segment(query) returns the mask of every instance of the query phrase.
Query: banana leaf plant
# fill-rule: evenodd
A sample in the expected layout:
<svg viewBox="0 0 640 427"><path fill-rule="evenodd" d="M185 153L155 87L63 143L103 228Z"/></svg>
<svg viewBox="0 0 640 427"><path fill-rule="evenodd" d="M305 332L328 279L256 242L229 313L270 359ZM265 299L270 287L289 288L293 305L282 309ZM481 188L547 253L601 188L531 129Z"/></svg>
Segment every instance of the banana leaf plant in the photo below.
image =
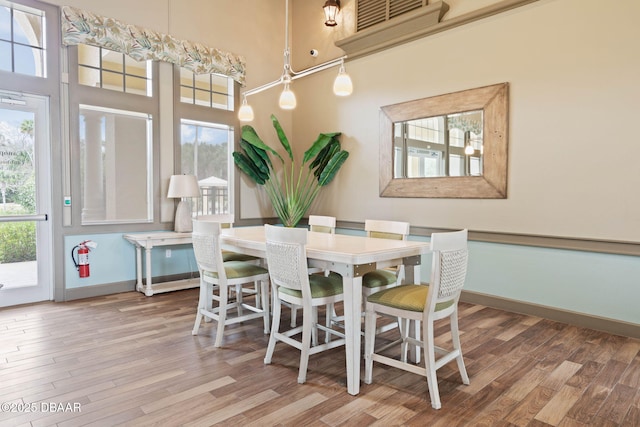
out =
<svg viewBox="0 0 640 427"><path fill-rule="evenodd" d="M331 182L350 154L342 149L338 138L341 133L321 133L316 140L304 154L300 167L296 168L296 163L291 146L277 118L271 114L271 120L280 142L288 156L288 162L275 150L263 142L253 127L246 125L242 127L240 146L241 150L233 153L234 161L238 168L257 184L263 186L279 218L285 227L295 227L310 207L322 188ZM280 163L282 171L280 178L274 164L276 158Z"/></svg>

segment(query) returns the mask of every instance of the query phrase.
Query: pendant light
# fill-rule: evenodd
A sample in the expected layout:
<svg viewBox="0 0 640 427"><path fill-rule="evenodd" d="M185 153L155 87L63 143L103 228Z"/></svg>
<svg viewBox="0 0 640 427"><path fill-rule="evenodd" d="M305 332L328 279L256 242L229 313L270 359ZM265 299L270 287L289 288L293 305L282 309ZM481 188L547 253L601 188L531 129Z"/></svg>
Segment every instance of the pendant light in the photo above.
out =
<svg viewBox="0 0 640 427"><path fill-rule="evenodd" d="M340 67L338 74L334 82L333 89L334 94L338 96L349 96L353 91L353 85L350 76L346 72L344 65L344 61L342 61Z"/></svg>
<svg viewBox="0 0 640 427"><path fill-rule="evenodd" d="M291 69L291 63L289 43L289 0L285 0L286 5L285 10L285 43L283 73L279 79L247 91L243 93L243 100L240 108L238 112L238 119L243 122L253 121L254 117L253 110L247 102L247 97L279 85L283 85L284 87L279 99L279 107L286 110L294 109L297 104L296 96L291 88L292 81L332 67L340 66L338 74L334 82L333 89L334 94L338 96L347 96L351 94L353 90L353 85L351 79L345 70L344 61L347 57L346 55L303 70L298 72ZM328 0L325 4L325 13L328 7L337 7L336 14L340 5L339 1Z"/></svg>
<svg viewBox="0 0 640 427"><path fill-rule="evenodd" d="M243 99L242 104L239 110L238 115L239 120L245 122L252 121L254 118L254 113L252 107L247 103L246 96L243 96Z"/></svg>

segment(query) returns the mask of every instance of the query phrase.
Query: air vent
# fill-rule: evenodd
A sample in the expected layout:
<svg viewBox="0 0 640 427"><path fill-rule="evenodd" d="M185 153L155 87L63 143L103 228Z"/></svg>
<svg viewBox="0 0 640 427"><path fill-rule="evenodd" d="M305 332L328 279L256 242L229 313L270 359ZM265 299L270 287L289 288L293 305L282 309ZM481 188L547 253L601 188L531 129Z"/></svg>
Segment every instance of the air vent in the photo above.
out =
<svg viewBox="0 0 640 427"><path fill-rule="evenodd" d="M427 0L357 0L357 31L359 31L411 11L427 5Z"/></svg>

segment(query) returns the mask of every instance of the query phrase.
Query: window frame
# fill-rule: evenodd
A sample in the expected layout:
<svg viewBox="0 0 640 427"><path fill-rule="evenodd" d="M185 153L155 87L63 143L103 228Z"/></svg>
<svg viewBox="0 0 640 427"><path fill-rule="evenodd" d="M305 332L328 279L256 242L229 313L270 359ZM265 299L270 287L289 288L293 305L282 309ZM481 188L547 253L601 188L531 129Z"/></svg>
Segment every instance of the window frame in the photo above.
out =
<svg viewBox="0 0 640 427"><path fill-rule="evenodd" d="M182 158L181 153L181 120L224 125L229 126L233 131L233 141L230 141L230 146L228 162L228 198L229 214L234 215L239 212L238 181L231 153L239 148L240 128L237 116L237 111L239 107L240 87L238 82L229 77L233 85L233 109L226 110L214 107L181 102L181 78L180 67L173 65L174 109L174 173L181 173Z"/></svg>
<svg viewBox="0 0 640 427"><path fill-rule="evenodd" d="M67 46L68 67L69 109L70 177L72 203L71 224L85 229L89 227L92 232L141 231L157 230L160 225L160 203L161 199L160 188L160 127L159 66L155 60L152 64L152 96L148 96L83 85L78 82L78 46ZM151 216L150 220L131 221L103 222L82 224L82 211L84 204L82 192L80 167L82 160L80 156L80 146L79 123L80 105L88 105L102 107L109 109L130 111L145 114L149 114L152 118L151 130L152 134L151 154L151 163L148 167L152 168L150 187L151 199Z"/></svg>

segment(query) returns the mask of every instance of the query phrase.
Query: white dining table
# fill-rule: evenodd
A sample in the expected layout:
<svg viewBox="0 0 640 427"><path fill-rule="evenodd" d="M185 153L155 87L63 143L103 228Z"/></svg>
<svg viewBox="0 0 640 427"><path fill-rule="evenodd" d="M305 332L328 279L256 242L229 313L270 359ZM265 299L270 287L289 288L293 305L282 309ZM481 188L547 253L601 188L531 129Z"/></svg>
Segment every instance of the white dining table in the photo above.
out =
<svg viewBox="0 0 640 427"><path fill-rule="evenodd" d="M430 251L428 242L394 240L341 234L318 233L309 231L306 249L309 266L337 272L343 277L346 353L347 391L353 395L358 395L360 386L361 347L362 275L375 269L400 264L405 264L405 279L407 283L414 283L414 277L420 282L420 273L421 255ZM267 257L264 226L252 226L250 227L236 227L222 230L221 246L226 249L263 258Z"/></svg>

